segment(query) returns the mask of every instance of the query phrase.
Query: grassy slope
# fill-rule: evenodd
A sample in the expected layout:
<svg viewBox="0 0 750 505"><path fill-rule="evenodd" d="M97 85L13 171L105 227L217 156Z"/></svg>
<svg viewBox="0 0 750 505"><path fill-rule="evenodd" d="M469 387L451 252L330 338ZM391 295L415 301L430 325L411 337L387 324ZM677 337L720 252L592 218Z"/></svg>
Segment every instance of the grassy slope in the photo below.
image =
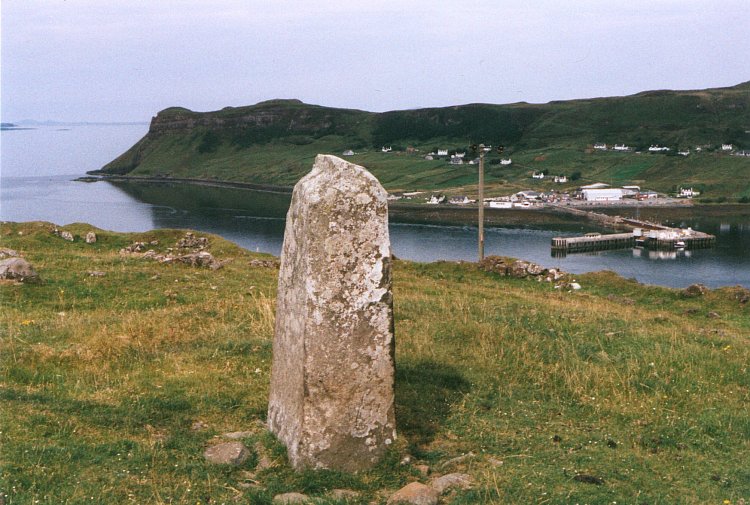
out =
<svg viewBox="0 0 750 505"><path fill-rule="evenodd" d="M263 431L271 357L276 269L249 265L254 255L211 235L211 253L228 263L218 272L119 256L117 250L135 240L160 240L160 251L172 245L183 233L165 230L129 235L100 232L97 244L70 243L52 235L48 223L1 225L2 245L19 250L34 263L45 281L39 285L1 284L0 370L2 491L9 495L7 503L229 503L235 498L266 504L275 493L297 490L324 497L327 489L343 486L361 492L361 503L385 503L386 491L420 478L415 468L398 463L406 452L437 470L451 458L471 452L475 455L439 471L467 471L477 482L475 489L452 496L451 503L723 503L750 497L750 372L750 318L735 289L714 290L701 298L686 298L680 291L640 285L607 272L577 277L584 290L564 293L543 283L496 277L468 264L395 262L398 446L380 467L353 477L328 471L293 473L285 462L283 449ZM200 454L215 434L243 430L251 431L244 441L255 453L241 468L216 468L205 463ZM258 460L257 443L273 458L273 468L250 474ZM574 480L578 472L604 479L602 486ZM80 236L92 229L84 224L65 227ZM209 425L205 431L190 429L197 419ZM88 270L104 271L105 277L88 277Z"/></svg>
<svg viewBox="0 0 750 505"><path fill-rule="evenodd" d="M529 177L534 170L547 170L552 174L582 173L581 180L555 189L564 189L583 183L602 181L617 184L631 183L666 192L678 185L699 186L708 199L750 197L750 160L717 153L695 153L689 157L586 152L594 142L622 142L643 150L651 144L669 145L674 149L729 142L750 149L750 84L746 83L734 87L703 91L649 92L631 96L539 104L477 105L389 112L378 114L313 106L294 101L267 102L254 106L207 113L221 119L254 112L259 114L274 110L283 119L266 129L220 129L197 126L187 132L173 132L146 139L104 168L105 172L147 176L160 175L292 185L308 170L316 153L324 152L338 154L349 148L361 153L351 159L369 168L391 190L434 190L452 188L458 193L476 182L476 166L452 167L444 161L425 161L422 156L436 147L461 148L480 141L504 144L515 163L511 167L489 166L487 180L492 192L499 194L532 187L549 190L554 184L534 181ZM169 109L160 113L161 118L199 118L203 115L182 109ZM378 152L381 145L414 146L421 150L415 154ZM304 129L305 120L328 125L324 130ZM207 137L215 135L215 145L201 153ZM299 131L288 131L286 124L302 125Z"/></svg>

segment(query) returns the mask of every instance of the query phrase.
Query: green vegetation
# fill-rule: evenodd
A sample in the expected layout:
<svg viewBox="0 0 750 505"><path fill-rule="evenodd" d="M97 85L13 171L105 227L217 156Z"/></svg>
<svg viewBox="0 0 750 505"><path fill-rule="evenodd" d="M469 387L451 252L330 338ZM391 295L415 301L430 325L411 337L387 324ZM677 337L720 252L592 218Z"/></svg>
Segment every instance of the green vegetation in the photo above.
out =
<svg viewBox="0 0 750 505"><path fill-rule="evenodd" d="M226 265L217 271L121 255L117 251L135 241L160 242L152 247L161 253L185 234L171 229L128 235L97 231L98 241L90 246L79 239L92 228L81 224L64 227L78 237L72 244L54 235L46 223L0 224L2 246L16 249L34 264L43 280L40 284L0 283L0 394L2 398L0 438L1 489L8 504L115 503L269 503L275 493L299 491L322 497L333 487L359 491L359 503L385 503L387 492L422 477L413 464L399 464L407 452L438 474L462 470L475 478L475 488L448 496L448 503L540 503L737 504L750 497L750 372L750 304L741 302L749 293L741 288L722 288L693 298L678 290L641 285L607 272L578 276L582 291L558 291L550 285L483 272L474 264L394 262L398 445L378 468L355 476L326 471L294 473L286 463L283 449L263 430L271 359L276 270L259 261L271 258L247 252L216 236L209 236L209 251ZM219 434L240 430L249 432L244 440L254 455L238 468L221 468L205 463L201 452ZM256 469L262 453L271 460L271 468ZM198 420L207 428L193 429Z"/></svg>
<svg viewBox="0 0 750 505"><path fill-rule="evenodd" d="M721 143L730 143L739 149L750 149L750 82L733 87L695 91L653 91L631 96L533 104L521 103L505 105L474 104L451 107L373 113L308 105L296 100L277 100L249 106L199 114L182 108L168 108L157 115L147 136L97 173L119 175L205 179L291 186L309 170L315 154L356 151L350 160L368 167L390 191L433 190L471 191L476 182L476 167L469 165L450 166L446 159L425 161L424 156L438 148L465 151L473 144L483 142L507 147L503 156L512 158L513 165L500 165L498 153L489 154L486 179L489 195L505 194L522 189L568 189L585 183L636 184L662 192L674 191L675 185L700 187L705 201L750 199L750 178L744 176L750 168L750 158L732 156L720 150ZM532 171L546 171L551 175L579 176L566 186L530 179ZM632 152L601 152L590 149L595 142L623 143L633 148ZM650 154L646 151L652 143L671 147L670 154ZM675 155L678 149L691 149L688 157ZM380 153L381 146L394 146L394 152Z"/></svg>

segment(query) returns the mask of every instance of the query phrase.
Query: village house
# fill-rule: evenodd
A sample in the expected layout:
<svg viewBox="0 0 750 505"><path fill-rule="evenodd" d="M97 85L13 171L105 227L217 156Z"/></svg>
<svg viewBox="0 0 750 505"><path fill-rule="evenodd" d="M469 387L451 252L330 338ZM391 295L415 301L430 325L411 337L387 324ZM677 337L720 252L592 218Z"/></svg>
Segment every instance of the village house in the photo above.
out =
<svg viewBox="0 0 750 505"><path fill-rule="evenodd" d="M689 150L679 151L677 153L678 155L687 156L690 154L690 150L688 149Z"/></svg>
<svg viewBox="0 0 750 505"><path fill-rule="evenodd" d="M392 151L392 147L388 146L389 147L383 146L381 149L382 152L385 153L390 152Z"/></svg>
<svg viewBox="0 0 750 505"><path fill-rule="evenodd" d="M509 159L501 159L500 161L500 165L510 165L512 162L511 158L507 158Z"/></svg>
<svg viewBox="0 0 750 505"><path fill-rule="evenodd" d="M516 193L517 200L539 200L541 196L539 192L534 191L530 190L525 190Z"/></svg>
<svg viewBox="0 0 750 505"><path fill-rule="evenodd" d="M568 181L567 176L563 175L559 176L555 176L554 178L554 182L557 183L567 183Z"/></svg>
<svg viewBox="0 0 750 505"><path fill-rule="evenodd" d="M678 197L683 198L691 198L700 194L700 192L696 191L691 187L692 188L680 188L679 191Z"/></svg>
<svg viewBox="0 0 750 505"><path fill-rule="evenodd" d="M663 152L670 151L670 148L663 146L655 145L651 145L648 149L649 152Z"/></svg>
<svg viewBox="0 0 750 505"><path fill-rule="evenodd" d="M441 195L432 195L426 203L428 204L435 205L445 203L446 199L445 195L439 194Z"/></svg>
<svg viewBox="0 0 750 505"><path fill-rule="evenodd" d="M595 143L593 147L594 149L599 150L607 150L607 144L603 143Z"/></svg>
<svg viewBox="0 0 750 505"><path fill-rule="evenodd" d="M424 157L425 160L430 161L434 160L434 156L430 154L429 154Z"/></svg>
<svg viewBox="0 0 750 505"><path fill-rule="evenodd" d="M459 165L463 164L463 158L456 155L452 155L450 159L450 164L453 165Z"/></svg>
<svg viewBox="0 0 750 505"><path fill-rule="evenodd" d="M544 179L545 176L543 172L538 172L540 173L535 172L532 174L532 178L535 179Z"/></svg>
<svg viewBox="0 0 750 505"><path fill-rule="evenodd" d="M468 204L472 202L468 197L461 195L463 196L455 196L450 198L449 201L450 204L459 205L464 205Z"/></svg>
<svg viewBox="0 0 750 505"><path fill-rule="evenodd" d="M722 144L721 146L721 150L724 151L732 151L734 147L732 144Z"/></svg>
<svg viewBox="0 0 750 505"><path fill-rule="evenodd" d="M448 154L448 150L446 149L438 149L437 152L437 156L447 156Z"/></svg>
<svg viewBox="0 0 750 505"><path fill-rule="evenodd" d="M353 156L355 154L353 150L346 150L341 154L344 156Z"/></svg>
<svg viewBox="0 0 750 505"><path fill-rule="evenodd" d="M613 149L616 151L630 151L631 148L628 146L624 144L615 144Z"/></svg>

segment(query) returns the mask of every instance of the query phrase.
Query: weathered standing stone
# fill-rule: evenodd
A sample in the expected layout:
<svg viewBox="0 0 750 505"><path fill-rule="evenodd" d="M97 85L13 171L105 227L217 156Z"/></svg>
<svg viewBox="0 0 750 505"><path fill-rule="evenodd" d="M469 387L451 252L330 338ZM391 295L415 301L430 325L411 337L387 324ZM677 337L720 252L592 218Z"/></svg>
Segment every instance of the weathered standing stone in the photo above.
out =
<svg viewBox="0 0 750 505"><path fill-rule="evenodd" d="M92 244L97 242L97 238L96 234L92 231L91 231L86 234L85 238L85 242L88 244Z"/></svg>
<svg viewBox="0 0 750 505"><path fill-rule="evenodd" d="M280 266L268 420L269 429L286 445L291 464L296 468L308 467L355 471L372 467L395 439L394 396L394 347L391 278L391 261L387 209L387 194L375 177L361 167L329 155L318 155L311 172L296 184L288 213Z"/></svg>

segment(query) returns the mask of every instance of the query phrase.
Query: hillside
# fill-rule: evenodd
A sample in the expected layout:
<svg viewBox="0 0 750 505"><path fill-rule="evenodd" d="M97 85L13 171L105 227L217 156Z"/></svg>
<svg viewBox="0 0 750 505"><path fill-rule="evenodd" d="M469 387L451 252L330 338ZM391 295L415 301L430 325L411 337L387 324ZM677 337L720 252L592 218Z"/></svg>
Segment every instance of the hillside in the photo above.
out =
<svg viewBox="0 0 750 505"><path fill-rule="evenodd" d="M534 104L520 103L504 105L479 104L377 113L309 105L296 100L273 100L255 105L202 113L171 107L154 116L147 136L95 174L207 179L291 186L308 170L315 154L323 152L338 154L353 149L352 161L368 167L389 190L469 189L475 184L476 170L470 165L451 166L446 159L424 160L426 154L439 148L461 151L478 142L506 146L503 156L512 158L512 165L500 165L498 153L489 154L487 176L490 194L500 194L522 189L550 189L553 183L532 181L530 175L537 170L576 178L568 187L589 182L642 185L666 193L681 185L698 187L706 200L750 198L750 158L733 156L719 148L723 144L732 144L735 150L750 149L750 81L733 87L692 91L651 91L629 96ZM593 151L594 143L627 144L631 152ZM669 154L653 154L646 151L651 144L671 147ZM380 153L381 146L393 146L393 153ZM678 156L676 151L690 149L689 156Z"/></svg>
<svg viewBox="0 0 750 505"><path fill-rule="evenodd" d="M373 470L352 475L328 471L292 472L282 447L265 431L277 277L276 258L248 252L216 236L197 234L189 243L203 243L222 267L214 269L155 261L155 256L190 250L183 230L161 230L135 234L109 233L81 223L63 227L76 238L72 243L53 233L51 223L1 223L2 246L13 249L34 265L42 281L31 285L0 280L0 399L0 501L7 504L236 503L269 504L277 493L304 492L321 504L344 505L329 493L340 487L357 493L348 503L385 505L388 496L407 483L455 472L469 474L473 489L452 491L440 503L537 503L740 504L750 496L750 381L750 291L740 288L686 291L642 285L605 272L575 277L582 290L555 289L551 283L501 276L470 263L394 263L394 307L396 346L396 412L398 439L385 461ZM237 467L210 465L202 456L206 447L225 440L230 432L250 449L250 457ZM121 251L140 241L156 253ZM81 238L95 230L98 241L89 245Z"/></svg>

